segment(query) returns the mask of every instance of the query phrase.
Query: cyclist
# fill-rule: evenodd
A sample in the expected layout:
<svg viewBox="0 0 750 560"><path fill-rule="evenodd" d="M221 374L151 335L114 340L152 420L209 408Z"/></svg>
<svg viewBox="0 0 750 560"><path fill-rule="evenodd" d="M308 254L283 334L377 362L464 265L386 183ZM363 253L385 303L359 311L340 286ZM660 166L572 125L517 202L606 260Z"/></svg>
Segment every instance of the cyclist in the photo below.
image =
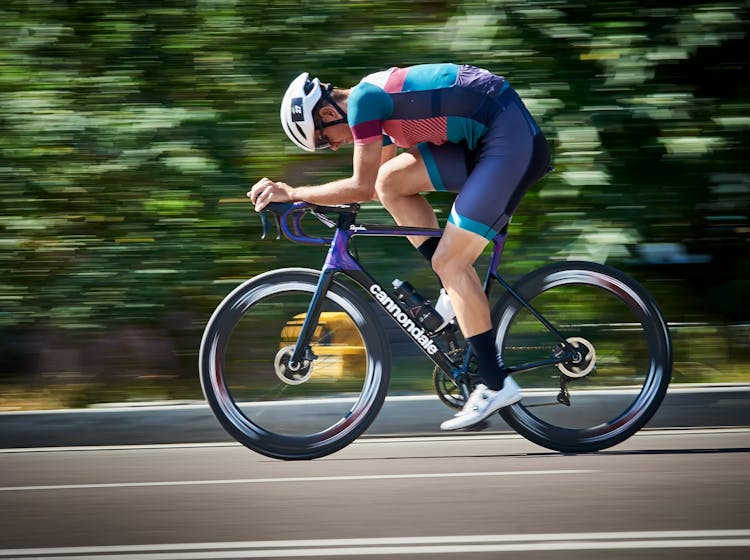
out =
<svg viewBox="0 0 750 560"><path fill-rule="evenodd" d="M299 147L309 152L353 143L353 176L323 185L292 187L284 182L260 179L247 194L259 212L270 202L304 201L324 205L379 200L399 225L432 228L439 227L435 213L421 193L433 191L449 191L458 193L442 237L409 237L409 241L427 258L447 292L461 329L477 359L480 382L460 412L440 425L446 431L474 426L498 410L522 399L519 386L507 374L498 354L491 327L489 305L473 265L489 241L505 227L526 191L549 170L550 151L547 140L515 91L503 77L473 66L446 63L394 68L368 75L351 89L335 88L303 73L290 84L282 100L280 115L285 134ZM397 147L406 149L398 155Z"/></svg>

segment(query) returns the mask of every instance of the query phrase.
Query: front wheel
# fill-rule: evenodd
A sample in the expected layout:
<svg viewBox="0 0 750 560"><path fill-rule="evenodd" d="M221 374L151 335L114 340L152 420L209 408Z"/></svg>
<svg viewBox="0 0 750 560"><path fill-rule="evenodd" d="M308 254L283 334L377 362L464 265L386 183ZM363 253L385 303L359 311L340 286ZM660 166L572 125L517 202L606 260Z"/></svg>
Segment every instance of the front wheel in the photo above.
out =
<svg viewBox="0 0 750 560"><path fill-rule="evenodd" d="M656 304L645 289L632 278L611 267L585 262L563 262L545 266L523 277L513 289L559 331L567 343L576 350L574 358L562 363L519 372L513 376L523 390L524 400L501 411L504 420L522 436L544 447L563 452L587 452L601 450L623 441L644 426L657 410L666 392L671 376L672 361L671 344L667 325ZM540 322L538 318L509 293L493 307L493 323L497 330L497 345L507 367L547 360L563 355L562 341Z"/></svg>
<svg viewBox="0 0 750 560"><path fill-rule="evenodd" d="M200 375L203 391L214 413L225 429L238 441L254 451L279 459L312 459L338 451L358 437L374 420L384 401L389 381L390 361L386 340L376 315L364 300L345 285L335 282L324 296L319 320L314 329L308 355L297 364L290 359L320 275L317 271L302 269L283 269L261 275L240 285L220 303L206 327L200 349Z"/></svg>

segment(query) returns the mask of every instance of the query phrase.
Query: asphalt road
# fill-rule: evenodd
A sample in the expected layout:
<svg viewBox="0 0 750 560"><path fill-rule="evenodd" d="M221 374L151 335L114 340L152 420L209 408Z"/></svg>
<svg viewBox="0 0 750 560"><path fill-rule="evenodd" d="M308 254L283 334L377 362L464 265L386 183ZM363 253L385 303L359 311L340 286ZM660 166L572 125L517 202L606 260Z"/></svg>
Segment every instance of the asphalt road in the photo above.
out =
<svg viewBox="0 0 750 560"><path fill-rule="evenodd" d="M617 447L596 454L564 455L545 451L512 434L479 434L418 437L364 438L329 458L306 462L283 462L267 459L233 443L0 450L0 558L143 560L299 557L392 559L396 558L631 559L746 559L750 550L750 428L712 428L698 430L646 430Z"/></svg>

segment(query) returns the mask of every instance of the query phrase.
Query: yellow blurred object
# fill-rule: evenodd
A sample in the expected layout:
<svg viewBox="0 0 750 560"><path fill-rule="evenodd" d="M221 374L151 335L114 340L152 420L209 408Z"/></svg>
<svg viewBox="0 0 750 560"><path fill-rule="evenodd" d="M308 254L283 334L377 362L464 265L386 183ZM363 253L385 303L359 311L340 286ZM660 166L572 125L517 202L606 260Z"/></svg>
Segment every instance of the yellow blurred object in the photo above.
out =
<svg viewBox="0 0 750 560"><path fill-rule="evenodd" d="M311 343L312 351L318 357L313 363L313 376L318 379L323 378L339 379L343 377L364 377L366 362L365 352L360 334L356 326L347 314L343 312L322 312L318 323L315 328ZM281 333L280 348L295 344L306 316L303 312L287 322Z"/></svg>

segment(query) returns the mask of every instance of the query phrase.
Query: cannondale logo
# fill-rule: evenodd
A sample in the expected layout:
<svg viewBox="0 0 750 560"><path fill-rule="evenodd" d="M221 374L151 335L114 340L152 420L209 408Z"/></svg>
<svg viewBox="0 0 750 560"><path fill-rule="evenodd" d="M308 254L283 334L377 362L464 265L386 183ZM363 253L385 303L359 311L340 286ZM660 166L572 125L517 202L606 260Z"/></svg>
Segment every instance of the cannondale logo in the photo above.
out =
<svg viewBox="0 0 750 560"><path fill-rule="evenodd" d="M409 315L404 312L388 295L378 284L372 284L369 289L370 292L381 305L407 332L429 355L433 355L438 352L438 348L426 334L424 329L416 325Z"/></svg>

